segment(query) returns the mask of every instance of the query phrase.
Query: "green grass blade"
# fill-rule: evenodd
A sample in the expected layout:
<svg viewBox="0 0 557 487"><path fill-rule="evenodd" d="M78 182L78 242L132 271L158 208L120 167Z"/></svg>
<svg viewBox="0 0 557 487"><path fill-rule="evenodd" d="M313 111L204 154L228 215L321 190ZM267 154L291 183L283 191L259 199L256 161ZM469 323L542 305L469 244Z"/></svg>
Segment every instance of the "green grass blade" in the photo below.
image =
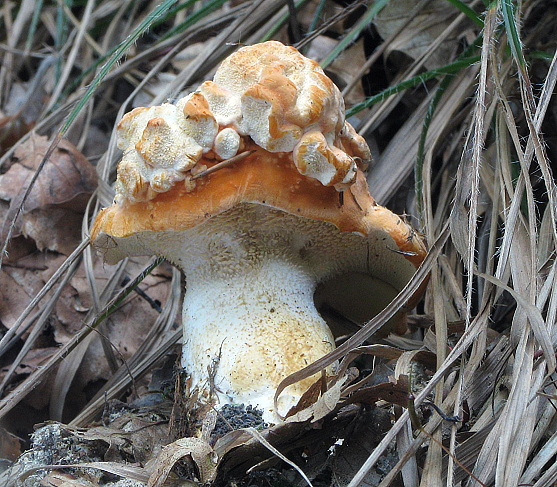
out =
<svg viewBox="0 0 557 487"><path fill-rule="evenodd" d="M106 319L120 307L125 299L129 296L150 273L157 267L164 262L164 257L158 257L143 270L142 270L140 274L127 284L99 313L95 318L90 326L95 329L100 323Z"/></svg>
<svg viewBox="0 0 557 487"><path fill-rule="evenodd" d="M376 16L383 8L387 4L389 0L377 0L372 5L364 17L356 25L337 45L325 59L320 63L323 69L325 68L330 64L338 57L340 53L344 51L349 45L353 43L365 27L366 28Z"/></svg>
<svg viewBox="0 0 557 487"><path fill-rule="evenodd" d="M528 53L528 58L531 59L542 59L550 61L554 58L554 53L549 52L545 51L535 50L529 50Z"/></svg>
<svg viewBox="0 0 557 487"><path fill-rule="evenodd" d="M287 12L282 16L280 18L262 37L259 42L265 42L274 38L277 33L288 20L291 13ZM295 2L295 6L297 10L309 0L299 0Z"/></svg>
<svg viewBox="0 0 557 487"><path fill-rule="evenodd" d="M526 69L526 63L515 17L515 6L511 0L501 0L500 7L503 18L508 40L512 55L521 70Z"/></svg>
<svg viewBox="0 0 557 487"><path fill-rule="evenodd" d="M314 31L317 27L320 21L325 6L327 2L327 0L320 0L320 1L316 10L308 31L310 33Z"/></svg>
<svg viewBox="0 0 557 487"><path fill-rule="evenodd" d="M98 74L83 96L78 102L71 112L64 124L60 130L59 135L62 136L68 129L72 123L89 100L110 70L125 53L130 46L136 42L138 38L142 36L177 0L165 0L146 17L142 22L125 40L120 43L104 66L100 70Z"/></svg>
<svg viewBox="0 0 557 487"><path fill-rule="evenodd" d="M66 24L66 18L63 7L59 4L56 10L56 35L54 40L54 44L55 52L60 53L62 49L67 37ZM57 84L62 72L62 59L59 55L55 66L54 75ZM67 0L63 3L67 4Z"/></svg>
<svg viewBox="0 0 557 487"><path fill-rule="evenodd" d="M484 23L481 17L472 9L461 1L459 0L446 0L453 5L463 13L469 18L478 26L483 29Z"/></svg>
<svg viewBox="0 0 557 487"><path fill-rule="evenodd" d="M43 5L43 0L36 0L36 7L34 11L28 31L25 47L25 51L30 51L37 28L40 15Z"/></svg>
<svg viewBox="0 0 557 487"><path fill-rule="evenodd" d="M227 0L214 0L209 3L184 20L181 24L175 27L159 40L162 41L190 27L207 15L221 6ZM112 57L119 48L119 45L111 50L105 55L100 58L71 83L66 90L66 93L72 93L84 78L97 69L99 65ZM177 12L196 3L199 0L188 0L187 2L171 9L151 24L153 26L160 24Z"/></svg>
<svg viewBox="0 0 557 487"><path fill-rule="evenodd" d="M416 162L414 170L415 182L416 202L419 214L422 215L423 209L423 166L425 158L425 145L430 126L436 109L444 93L454 78L455 74L451 72L451 74L446 75L439 85L434 96L429 105L424 119L423 126L420 136ZM424 221L423 216L420 220Z"/></svg>
<svg viewBox="0 0 557 487"><path fill-rule="evenodd" d="M349 117L354 115L364 109L368 108L376 103L382 101L395 94L423 83L428 80L444 75L456 73L462 69L474 64L480 60L480 55L465 57L447 65L425 72L384 90L377 94L368 98L364 101L355 105L347 111L346 116Z"/></svg>
<svg viewBox="0 0 557 487"><path fill-rule="evenodd" d="M163 36L162 40L165 40L185 30L224 4L227 0L212 0L188 17L181 23L172 29ZM197 0L190 0L175 9L177 11L196 3ZM165 16L170 18L170 15ZM163 18L160 22L164 20Z"/></svg>

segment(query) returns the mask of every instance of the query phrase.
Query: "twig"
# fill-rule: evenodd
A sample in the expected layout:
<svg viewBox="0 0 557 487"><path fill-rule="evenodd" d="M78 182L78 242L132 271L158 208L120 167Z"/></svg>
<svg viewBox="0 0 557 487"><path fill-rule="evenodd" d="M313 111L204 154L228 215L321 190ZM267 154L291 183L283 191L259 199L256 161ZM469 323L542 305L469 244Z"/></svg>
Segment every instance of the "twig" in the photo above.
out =
<svg viewBox="0 0 557 487"><path fill-rule="evenodd" d="M255 152L256 152L255 148L254 150L246 151L239 154L231 158L224 160L205 170L191 177L192 181L197 179L208 175L216 171L226 167L245 158Z"/></svg>

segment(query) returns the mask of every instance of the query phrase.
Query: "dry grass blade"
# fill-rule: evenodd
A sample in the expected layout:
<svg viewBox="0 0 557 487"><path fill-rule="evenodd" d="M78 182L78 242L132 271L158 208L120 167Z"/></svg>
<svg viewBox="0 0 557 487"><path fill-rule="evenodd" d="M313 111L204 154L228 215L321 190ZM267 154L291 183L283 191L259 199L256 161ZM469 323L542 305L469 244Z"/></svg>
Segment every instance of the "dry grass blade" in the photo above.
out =
<svg viewBox="0 0 557 487"><path fill-rule="evenodd" d="M72 266L74 262L80 258L83 251L90 243L88 240L84 240L65 261L57 270L49 280L43 287L40 292L36 294L20 316L12 328L4 335L0 341L0 356L5 353L10 342L13 339L19 328L27 318L35 307L47 293L51 290L54 285L68 270Z"/></svg>
<svg viewBox="0 0 557 487"><path fill-rule="evenodd" d="M313 485L302 469L293 462L286 457L272 445L254 428L244 428L244 430L254 437L258 441L275 455L283 461L294 468L302 477L309 487L313 487Z"/></svg>
<svg viewBox="0 0 557 487"><path fill-rule="evenodd" d="M400 309L410 298L417 290L427 277L430 270L440 253L449 235L447 227L434 244L429 249L428 255L413 277L403 289L397 295L386 308L377 315L339 347L315 362L284 379L279 385L275 394L275 408L277 399L282 391L288 386L313 375L319 372L337 360L341 358L348 352L360 345L370 336L374 333Z"/></svg>
<svg viewBox="0 0 557 487"><path fill-rule="evenodd" d="M239 154L229 159L224 160L197 174L192 176L192 180L204 177L218 170L229 166L234 163L244 159L256 150L251 151L246 151Z"/></svg>
<svg viewBox="0 0 557 487"><path fill-rule="evenodd" d="M546 467L552 459L557 453L557 437L555 434L550 438L549 438L541 450L536 455L518 482L521 484L531 484L535 478L539 476L540 472L543 472ZM551 469L551 467L545 471L547 472Z"/></svg>
<svg viewBox="0 0 557 487"><path fill-rule="evenodd" d="M464 334L448 355L442 365L438 369L425 387L417 396L414 404L419 405L435 387L438 382L446 375L455 361L465 353L483 330L486 322L489 318L490 307L486 305L476 316L468 328L466 334ZM357 487L362 481L373 466L380 458L384 451L410 418L408 411L405 411L396 422L380 444L373 453L362 466L348 487ZM411 449L407 452L405 462L411 454L415 453L423 441L423 437L419 436L414 443ZM439 425L440 417L434 416L431 425L428 424L425 429L430 435ZM386 487L394 478L396 471L394 468L393 471L385 478L380 487ZM451 398L449 397L445 400L450 407ZM402 467L402 459L400 463Z"/></svg>
<svg viewBox="0 0 557 487"><path fill-rule="evenodd" d="M130 479L144 482L148 480L148 472L146 472L145 468L131 465L126 465L115 462L82 462L84 463L72 464L51 465L33 468L19 475L18 480L23 481L32 475L44 469L50 469L85 468L89 468L98 469L107 473L117 475L126 479ZM167 482L159 485L175 486L177 482ZM8 484L8 486L16 484Z"/></svg>
<svg viewBox="0 0 557 487"><path fill-rule="evenodd" d="M276 481L269 472L246 471L284 461L274 470L304 477L297 484L326 480L345 487L398 485L413 486L549 486L557 480L556 374L557 312L557 107L554 95L557 78L557 47L555 2L432 0L349 1L342 4L328 0L167 1L53 2L23 0L2 5L0 51L0 181L33 131L56 144L62 131L96 168L100 185L82 216L81 237L63 258L15 228L14 221L28 213L24 197L16 202L0 197L5 230L0 272L15 311L8 317L0 306L0 415L6 425L58 418L84 428L111 413L113 404L135 407L152 384L163 385L152 397L167 399L174 386L189 391L188 377L172 377L172 365L182 333L179 324L182 276L164 264L142 284L143 298L135 292L117 305L111 299L121 289L123 276L134 275L146 261L126 261L119 267L104 267L89 246L90 221L99 208L111 204L118 152L115 125L133 107L160 104L192 92L198 83L210 78L217 64L240 45L273 38L299 47L329 67L329 73L348 96L350 121L364 130L376 163L367 173L371 192L378 202L408 216L430 244L429 257L409 284L377 317L348 329L337 350L283 380L275 397L291 384L338 364L338 377L328 380L329 393L315 386L317 401L288 422L261 432L250 427L224 436L213 445L221 457L200 475L210 483L221 472L245 475L238 482L260 487ZM205 434L201 456L187 439L160 457L158 471L115 462L85 462L78 465L146 483L172 485L194 481L174 478L170 470L184 454L198 465L212 456L213 440ZM345 445L358 436L358 421L368 416L357 408L358 400L389 416L383 437L369 444L343 484L335 467ZM405 336L369 344L370 338L427 278L430 283L424 299L410 317L411 329ZM410 376L423 431L412 428L409 412L397 409L410 404L392 373ZM175 404L173 412L183 409L184 431L195 431L195 414L186 409L198 398L195 392ZM397 385L398 403L372 396L373 380ZM91 353L104 373L81 383ZM373 466L391 457L390 471L373 483ZM201 185L211 173L237 161L241 154L196 175ZM463 421L450 424L422 405L433 403L442 411ZM47 468L68 468L66 460L24 473L26 480ZM74 481L69 473L54 472L44 482ZM138 331L133 339L113 332L122 324ZM104 329L98 324L113 306L117 310ZM59 266L46 273L38 256ZM132 313L138 301L150 312L144 316ZM74 386L84 398L74 402ZM285 434L288 426L297 428L291 437ZM256 450L264 462L249 456ZM349 47L344 57L332 59Z"/></svg>
<svg viewBox="0 0 557 487"><path fill-rule="evenodd" d="M78 27L75 37L67 40L71 43L71 48L63 71L58 79L57 85L52 94L50 104L45 107L45 110L48 111L57 103L62 92L65 86L80 50L82 48L81 44L83 40L90 21L95 3L93 0L88 0L85 6L84 12Z"/></svg>
<svg viewBox="0 0 557 487"><path fill-rule="evenodd" d="M466 296L467 304L467 312L466 319L470 321L473 280L473 275L471 271L474 267L478 210L479 185L481 156L486 134L485 123L487 104L487 94L491 91L488 86L488 66L489 54L493 44L496 26L498 22L498 11L495 7L488 10L486 17L480 67L480 74L477 92L477 100L475 107L473 133L471 133L467 151L463 153L464 158L461 162L457 179L456 197L453 212L451 216L451 228L454 242L465 261L466 266L469 271L468 275Z"/></svg>
<svg viewBox="0 0 557 487"><path fill-rule="evenodd" d="M143 272L138 278L131 282L116 296L107 304L100 314L96 316L74 336L71 340L49 359L45 365L30 376L5 397L0 400L0 419L4 416L30 393L33 389L39 385L52 370L56 366L78 347L95 328L113 311L115 306L121 302L144 278ZM161 260L156 260L154 266L159 264Z"/></svg>
<svg viewBox="0 0 557 487"><path fill-rule="evenodd" d="M412 172L417 155L423 120L433 94L424 100L397 132L376 163L368 177L368 182L371 192L379 203L386 204L399 189L401 182ZM476 76L476 69L472 68L458 75L449 88L443 98L440 109L435 115L428 133L427 144L433 146L433 142L451 129L451 124L464 99L468 97Z"/></svg>

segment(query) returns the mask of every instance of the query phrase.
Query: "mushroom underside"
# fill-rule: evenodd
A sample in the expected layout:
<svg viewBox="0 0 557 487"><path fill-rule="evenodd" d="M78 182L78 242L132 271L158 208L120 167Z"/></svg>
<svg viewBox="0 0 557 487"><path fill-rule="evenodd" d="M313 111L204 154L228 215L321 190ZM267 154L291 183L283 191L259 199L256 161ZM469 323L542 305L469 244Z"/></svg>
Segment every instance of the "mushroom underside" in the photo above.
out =
<svg viewBox="0 0 557 487"><path fill-rule="evenodd" d="M283 379L334 349L334 339L327 324L315 307L314 294L319 284L318 305L327 304L350 319L360 323L369 319L396 295L415 271L414 265L400 254L393 238L386 231L374 230L365 236L340 230L332 224L300 217L260 204L244 203L211 218L193 228L178 231L142 232L120 238L98 233L95 244L110 262L127 255L161 255L181 268L187 277L183 316L184 338L182 365L208 399L221 403L246 403L262 408L265 421L278 422L273 408L273 397L277 386ZM318 377L311 377L286 389L279 400L279 412L284 415Z"/></svg>

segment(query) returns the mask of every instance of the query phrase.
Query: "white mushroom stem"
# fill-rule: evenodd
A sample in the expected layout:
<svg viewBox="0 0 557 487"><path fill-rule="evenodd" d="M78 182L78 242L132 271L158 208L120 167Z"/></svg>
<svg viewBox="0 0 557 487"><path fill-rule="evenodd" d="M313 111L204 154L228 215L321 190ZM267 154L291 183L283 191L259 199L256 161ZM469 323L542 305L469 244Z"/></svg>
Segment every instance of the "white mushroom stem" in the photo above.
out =
<svg viewBox="0 0 557 487"><path fill-rule="evenodd" d="M275 423L280 420L273 409L273 399L278 384L286 377L334 349L334 341L328 326L316 310L313 298L318 277L301 255L309 237L302 237L295 227L290 227L283 213L258 205L250 208L244 207L210 220L196 228L172 237L174 250L167 256L184 270L186 277L186 291L183 310L184 339L182 357L183 367L204 396L213 396L221 403L250 404L262 410L265 421ZM278 404L279 413L285 415L317 376L289 387L281 394Z"/></svg>
<svg viewBox="0 0 557 487"><path fill-rule="evenodd" d="M233 403L252 404L263 410L265 421L276 423L278 418L273 411L273 396L278 385L285 377L309 364L332 350L334 341L327 325L317 312L313 299L316 279L281 249L270 250L264 246L249 247L254 254L266 255L264 259L245 262L237 267L231 275L215 275L210 261L201 262L193 269L186 269L187 287L183 308L184 340L182 354L182 364L192 378L193 384L205 391L215 392L220 404ZM304 385L293 386L279 396L279 413L284 415L298 400L308 385L307 380Z"/></svg>

